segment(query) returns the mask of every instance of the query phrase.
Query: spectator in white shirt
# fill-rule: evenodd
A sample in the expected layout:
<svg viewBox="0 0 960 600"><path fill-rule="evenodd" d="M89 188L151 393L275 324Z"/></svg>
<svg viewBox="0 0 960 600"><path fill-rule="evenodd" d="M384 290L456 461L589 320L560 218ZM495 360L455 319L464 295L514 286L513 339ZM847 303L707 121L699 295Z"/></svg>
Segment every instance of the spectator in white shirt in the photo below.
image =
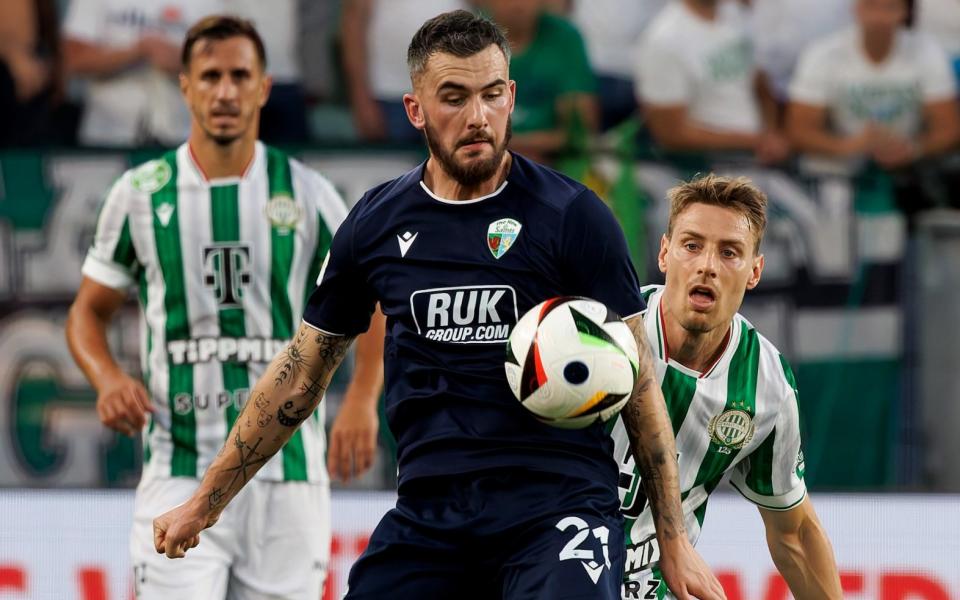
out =
<svg viewBox="0 0 960 600"><path fill-rule="evenodd" d="M219 5L211 0L71 0L64 24L64 60L68 74L89 78L78 138L81 144L100 146L129 146L156 143L167 145L177 144L188 135L190 116L182 101L176 77L180 69L180 45L189 26L211 12L216 12Z"/></svg>
<svg viewBox="0 0 960 600"><path fill-rule="evenodd" d="M569 17L580 31L587 47L588 58L597 79L601 114L601 129L605 130L630 117L638 109L634 91L634 62L641 34L652 19L666 4L668 0L573 0Z"/></svg>
<svg viewBox="0 0 960 600"><path fill-rule="evenodd" d="M958 111L955 82L946 54L931 37L903 28L908 9L907 0L856 0L857 26L834 34L815 43L803 54L789 90L788 130L793 144L801 151L824 156L849 159L869 158L887 169L901 169L923 159L938 156L954 147L960 137L960 115Z"/></svg>
<svg viewBox="0 0 960 600"><path fill-rule="evenodd" d="M636 75L637 96L641 103L654 140L666 150L708 152L738 150L752 152L758 161L767 164L780 162L788 156L789 147L777 124L777 106L765 78L756 65L745 11L739 3L716 0L677 0L667 5L652 21L643 35L638 52Z"/></svg>

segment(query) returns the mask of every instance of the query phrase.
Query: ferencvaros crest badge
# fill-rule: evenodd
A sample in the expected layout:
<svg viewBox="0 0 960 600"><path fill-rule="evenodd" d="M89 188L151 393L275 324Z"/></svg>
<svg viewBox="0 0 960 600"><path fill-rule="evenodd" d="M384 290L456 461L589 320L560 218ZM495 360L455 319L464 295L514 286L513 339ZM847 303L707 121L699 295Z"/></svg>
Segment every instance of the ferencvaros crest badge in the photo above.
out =
<svg viewBox="0 0 960 600"><path fill-rule="evenodd" d="M148 162L138 167L132 172L131 179L131 183L137 190L147 193L153 193L163 188L170 180L172 176L172 171L167 162L161 159L157 159Z"/></svg>
<svg viewBox="0 0 960 600"><path fill-rule="evenodd" d="M276 195L271 198L265 207L264 211L272 226L276 229L278 234L283 235L289 234L291 230L295 228L300 219L301 213L300 207L296 203L290 196L284 195Z"/></svg>
<svg viewBox="0 0 960 600"><path fill-rule="evenodd" d="M488 228L487 237L487 245L494 258L498 259L504 255L514 244L520 232L522 226L518 221L508 218L504 218L491 223Z"/></svg>
<svg viewBox="0 0 960 600"><path fill-rule="evenodd" d="M708 433L713 441L720 445L735 449L739 449L750 442L754 436L755 428L751 415L743 410L727 410L713 417L710 421L708 427Z"/></svg>

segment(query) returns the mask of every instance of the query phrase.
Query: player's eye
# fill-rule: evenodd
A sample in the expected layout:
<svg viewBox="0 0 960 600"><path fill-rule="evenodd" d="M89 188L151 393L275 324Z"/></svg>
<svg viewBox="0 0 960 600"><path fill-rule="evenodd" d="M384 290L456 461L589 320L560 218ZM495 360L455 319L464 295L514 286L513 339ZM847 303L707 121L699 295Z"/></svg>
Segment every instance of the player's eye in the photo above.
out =
<svg viewBox="0 0 960 600"><path fill-rule="evenodd" d="M696 243L692 242L688 242L684 244L684 248L691 252L695 252L699 249L699 245Z"/></svg>
<svg viewBox="0 0 960 600"><path fill-rule="evenodd" d="M737 256L737 254L735 250L728 248L721 250L721 253L724 257L729 258L733 258Z"/></svg>

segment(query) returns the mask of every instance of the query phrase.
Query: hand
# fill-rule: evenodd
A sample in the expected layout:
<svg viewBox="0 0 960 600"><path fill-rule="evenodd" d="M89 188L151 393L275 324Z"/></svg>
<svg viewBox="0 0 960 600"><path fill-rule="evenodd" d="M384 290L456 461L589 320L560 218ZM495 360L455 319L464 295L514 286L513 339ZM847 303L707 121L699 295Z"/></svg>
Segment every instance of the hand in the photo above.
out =
<svg viewBox="0 0 960 600"><path fill-rule="evenodd" d="M772 131L765 131L760 136L755 149L755 156L758 162L765 165L777 164L782 162L790 155L790 147L786 137L778 132Z"/></svg>
<svg viewBox="0 0 960 600"><path fill-rule="evenodd" d="M358 477L368 470L372 464L376 452L379 421L376 401L369 398L353 397L348 393L342 404L331 429L328 453L328 467L331 477L346 482L353 477Z"/></svg>
<svg viewBox="0 0 960 600"><path fill-rule="evenodd" d="M894 134L888 134L880 139L872 150L871 156L875 162L886 169L897 169L908 165L916 161L917 157L917 148L911 141Z"/></svg>
<svg viewBox="0 0 960 600"><path fill-rule="evenodd" d="M109 378L99 391L97 398L96 405L99 418L104 425L125 435L132 437L143 428L146 423L146 414L154 411L147 392L141 382L121 372Z"/></svg>
<svg viewBox="0 0 960 600"><path fill-rule="evenodd" d="M701 600L726 600L725 592L719 582L686 537L680 537L676 543L671 543L669 552L661 543L660 569L668 588L673 592L677 600L690 600L694 598Z"/></svg>
<svg viewBox="0 0 960 600"><path fill-rule="evenodd" d="M199 543L199 535L201 531L213 525L218 520L216 516L207 516L194 508L193 499L154 519L153 525L155 550L159 553L164 554L169 558L182 558L188 550L196 547Z"/></svg>
<svg viewBox="0 0 960 600"><path fill-rule="evenodd" d="M365 141L376 141L386 139L388 134L384 115L380 105L372 98L366 98L362 99L356 98L353 103L353 119L358 134L361 139Z"/></svg>
<svg viewBox="0 0 960 600"><path fill-rule="evenodd" d="M178 46L170 42L164 37L160 35L150 33L141 37L138 43L139 50L144 59L152 66L162 71L172 75L178 73L181 67L181 63L180 50Z"/></svg>
<svg viewBox="0 0 960 600"><path fill-rule="evenodd" d="M8 67L14 82L17 99L22 102L27 102L43 91L50 81L51 73L48 64L28 51L11 52L8 58Z"/></svg>

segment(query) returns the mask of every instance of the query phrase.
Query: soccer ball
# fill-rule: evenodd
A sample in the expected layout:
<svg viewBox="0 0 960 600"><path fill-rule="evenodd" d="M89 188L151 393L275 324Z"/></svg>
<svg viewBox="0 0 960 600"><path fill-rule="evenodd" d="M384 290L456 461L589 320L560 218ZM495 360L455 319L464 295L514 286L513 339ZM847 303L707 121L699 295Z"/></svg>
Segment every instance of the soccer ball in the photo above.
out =
<svg viewBox="0 0 960 600"><path fill-rule="evenodd" d="M540 303L523 315L509 336L505 366L507 381L518 400L542 422L566 429L584 428L599 420L606 421L618 413L632 393L639 363L638 348L632 332L616 313L597 301L580 297L558 297Z"/></svg>

